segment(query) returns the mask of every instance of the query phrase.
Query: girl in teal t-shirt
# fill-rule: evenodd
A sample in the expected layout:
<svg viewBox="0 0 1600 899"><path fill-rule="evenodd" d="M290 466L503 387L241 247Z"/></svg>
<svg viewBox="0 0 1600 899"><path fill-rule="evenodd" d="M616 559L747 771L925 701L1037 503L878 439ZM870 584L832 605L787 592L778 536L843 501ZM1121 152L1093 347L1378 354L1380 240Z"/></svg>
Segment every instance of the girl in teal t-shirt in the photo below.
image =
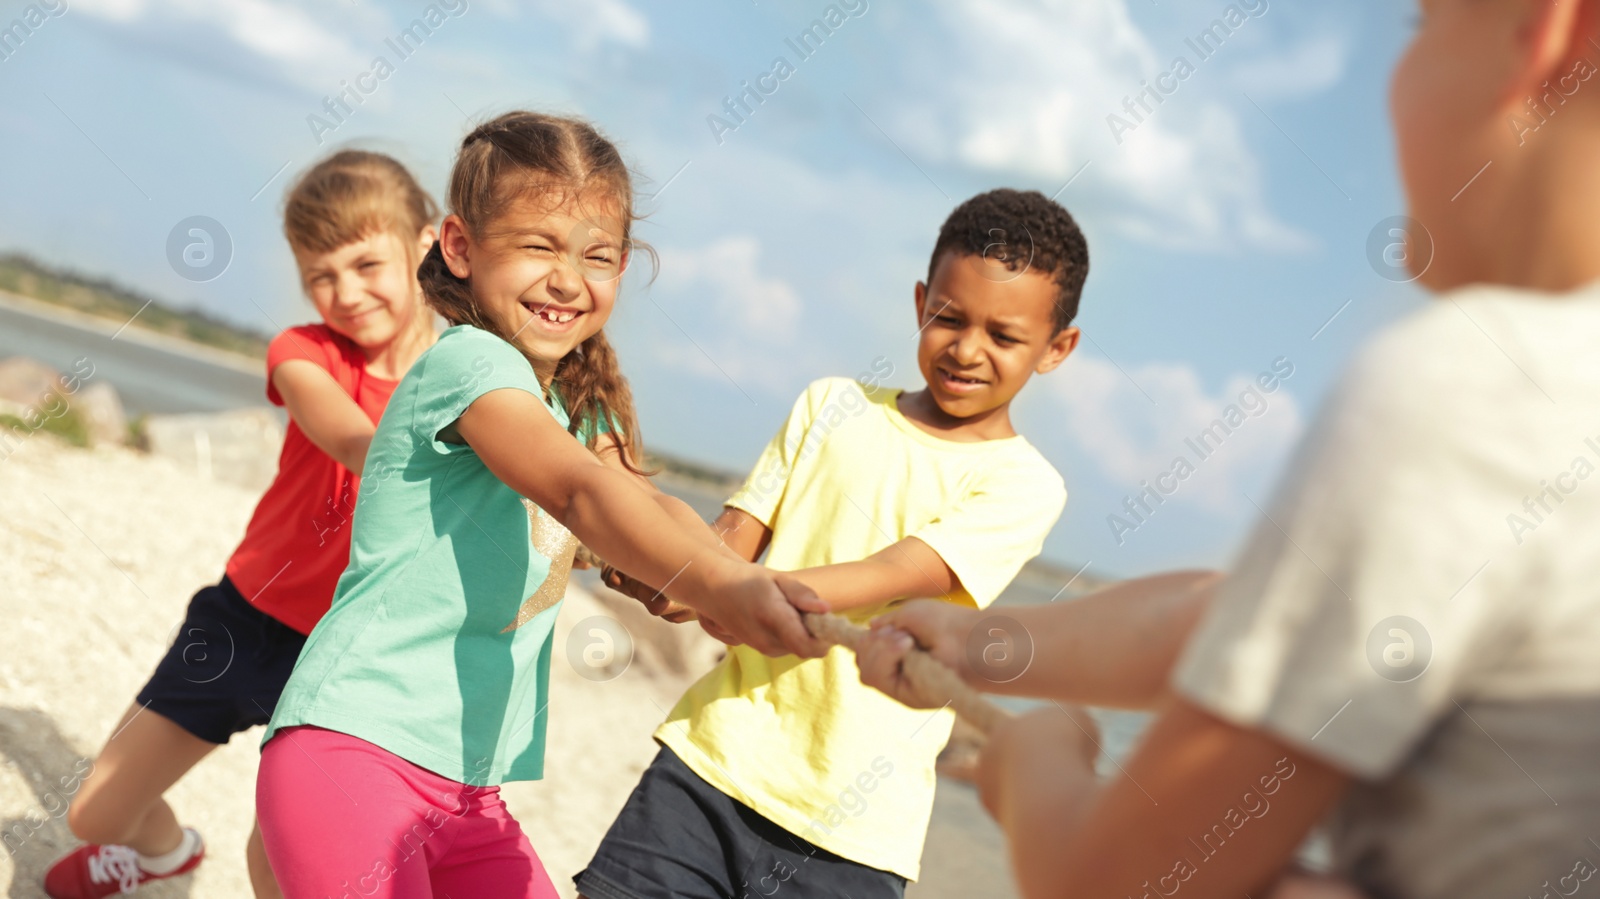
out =
<svg viewBox="0 0 1600 899"><path fill-rule="evenodd" d="M798 612L826 610L810 590L726 551L689 507L656 491L638 467L638 429L629 389L602 331L630 256L633 215L630 175L615 147L585 122L516 111L483 124L466 137L451 175L449 214L418 274L429 302L451 325L397 386L371 444L353 524L351 556L329 611L311 635L267 729L258 784L258 813L268 856L287 896L555 896L550 880L497 794L500 782L542 778L552 627L578 540L642 582L670 584L667 594L763 652L819 657L826 649L806 632Z"/></svg>

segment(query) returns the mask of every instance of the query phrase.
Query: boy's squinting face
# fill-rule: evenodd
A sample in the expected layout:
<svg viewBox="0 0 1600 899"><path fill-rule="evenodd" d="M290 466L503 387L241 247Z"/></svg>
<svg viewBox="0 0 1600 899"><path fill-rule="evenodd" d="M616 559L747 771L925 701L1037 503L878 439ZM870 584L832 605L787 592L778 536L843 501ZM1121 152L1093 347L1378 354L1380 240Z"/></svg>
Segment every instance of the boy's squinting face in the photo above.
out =
<svg viewBox="0 0 1600 899"><path fill-rule="evenodd" d="M375 233L322 254L294 249L305 292L326 324L333 330L368 350L385 347L425 315L415 274L416 262L433 242L435 233L430 225L419 235L416 246L407 246L407 241L393 232Z"/></svg>
<svg viewBox="0 0 1600 899"><path fill-rule="evenodd" d="M949 252L937 263L930 285L917 284L916 305L920 330L918 364L932 398L943 412L955 419L972 419L1008 405L1032 374L1043 374L1059 366L1076 345L1079 329L1072 327L1056 332L1053 309L1060 289L1049 275L1033 269L1013 276L995 262Z"/></svg>
<svg viewBox="0 0 1600 899"><path fill-rule="evenodd" d="M548 364L542 375L551 375L557 362L599 331L613 310L626 261L621 238L623 231L619 212L612 203L583 202L583 197L553 208L534 191L526 191L477 236L468 235L459 218L449 217L445 225L446 259L457 276L470 278L474 295L524 349Z"/></svg>

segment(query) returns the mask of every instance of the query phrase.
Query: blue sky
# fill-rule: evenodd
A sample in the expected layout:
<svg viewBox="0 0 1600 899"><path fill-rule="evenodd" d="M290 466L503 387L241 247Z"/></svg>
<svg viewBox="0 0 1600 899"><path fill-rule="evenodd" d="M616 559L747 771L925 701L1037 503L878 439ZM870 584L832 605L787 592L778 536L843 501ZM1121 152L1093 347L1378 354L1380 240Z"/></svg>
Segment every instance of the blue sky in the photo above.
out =
<svg viewBox="0 0 1600 899"><path fill-rule="evenodd" d="M3 0L0 22L42 20L0 63L0 249L19 249L268 331L310 319L277 218L292 175L335 147L356 146L394 153L440 196L456 144L474 121L517 106L583 114L615 138L641 177L644 238L661 250L660 278L631 274L610 330L639 398L645 439L662 450L747 468L810 379L867 372L881 356L896 368L890 384L918 387L911 297L942 219L963 198L998 185L1039 189L1071 208L1089 238L1093 265L1082 307L1083 347L1061 370L1028 386L1017 405L1017 425L1064 474L1072 499L1044 550L1049 558L1111 576L1230 560L1293 447L1359 341L1422 301L1418 289L1383 278L1366 250L1373 227L1404 210L1392 163L1386 96L1389 71L1409 36L1412 4L1363 0L1324 5L1284 0L947 0L939 3L740 0L710 2L456 0L430 5L436 26L402 58L391 43L431 4L364 0ZM177 221L207 215L227 227L235 255L222 277L197 285L167 264L166 239ZM1275 363L1294 372L1204 460L1188 444ZM1142 524L1124 511L1125 499L1182 458L1195 469ZM323 101L359 79L373 91L330 131ZM724 112L724 99L761 79L775 90L740 123ZM792 44L814 19L838 25L803 58ZM1216 20L1231 21L1200 54L1193 41ZM1162 84L1148 114L1126 98Z"/></svg>

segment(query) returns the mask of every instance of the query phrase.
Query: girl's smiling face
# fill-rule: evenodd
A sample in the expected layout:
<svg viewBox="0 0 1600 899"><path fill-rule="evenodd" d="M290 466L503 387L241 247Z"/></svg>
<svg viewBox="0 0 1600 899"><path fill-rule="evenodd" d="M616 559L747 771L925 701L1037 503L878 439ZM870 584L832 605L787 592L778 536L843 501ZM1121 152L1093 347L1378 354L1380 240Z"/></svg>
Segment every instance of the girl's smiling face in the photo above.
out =
<svg viewBox="0 0 1600 899"><path fill-rule="evenodd" d="M526 352L545 363L537 373L547 383L560 360L602 329L613 309L626 262L621 214L616 203L594 192L576 194L552 205L548 194L535 188L524 191L478 233L472 233L457 214L446 217L440 231L441 252L453 275L469 281L475 299Z"/></svg>

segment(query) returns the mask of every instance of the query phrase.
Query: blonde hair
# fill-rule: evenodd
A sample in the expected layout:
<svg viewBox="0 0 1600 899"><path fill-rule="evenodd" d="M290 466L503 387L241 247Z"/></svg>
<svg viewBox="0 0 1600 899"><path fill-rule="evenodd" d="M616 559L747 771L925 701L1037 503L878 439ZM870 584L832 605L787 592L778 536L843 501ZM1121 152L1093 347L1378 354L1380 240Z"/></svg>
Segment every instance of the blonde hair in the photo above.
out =
<svg viewBox="0 0 1600 899"><path fill-rule="evenodd" d="M591 125L579 119L515 110L477 126L464 140L451 174L448 198L451 211L462 219L471 233L480 235L523 190L534 189L564 192L569 197L600 187L621 209L623 252L643 251L655 259L652 249L631 239L635 218L631 176L617 148ZM602 329L558 361L552 386L569 413L572 434L588 426L588 446L595 447L601 422L609 423L625 466L637 474L647 474L633 461L643 453L631 389ZM422 262L417 275L429 304L451 324L470 324L517 345L502 323L478 305L468 283L450 272L437 241ZM517 347L536 366L542 362Z"/></svg>
<svg viewBox="0 0 1600 899"><path fill-rule="evenodd" d="M325 253L374 234L393 233L403 238L408 256L415 263L415 237L440 218L437 204L401 163L382 153L345 149L332 154L301 175L287 194L284 212L284 233L292 248L302 252Z"/></svg>

